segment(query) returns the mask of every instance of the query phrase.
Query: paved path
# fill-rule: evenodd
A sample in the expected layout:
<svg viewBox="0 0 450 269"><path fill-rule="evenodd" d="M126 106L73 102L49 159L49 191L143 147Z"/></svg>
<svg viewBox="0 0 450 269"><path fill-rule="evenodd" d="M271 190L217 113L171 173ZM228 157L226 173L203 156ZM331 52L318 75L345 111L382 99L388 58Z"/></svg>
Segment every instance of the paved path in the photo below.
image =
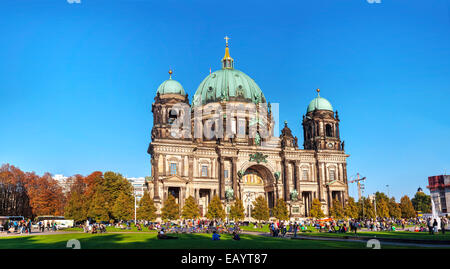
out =
<svg viewBox="0 0 450 269"><path fill-rule="evenodd" d="M35 231L30 234L26 233L21 234L19 233L0 233L0 238L2 237L21 236L27 236L44 235L49 235L64 234L77 233L81 233L78 231L60 231L52 232L54 231L49 231L41 232Z"/></svg>

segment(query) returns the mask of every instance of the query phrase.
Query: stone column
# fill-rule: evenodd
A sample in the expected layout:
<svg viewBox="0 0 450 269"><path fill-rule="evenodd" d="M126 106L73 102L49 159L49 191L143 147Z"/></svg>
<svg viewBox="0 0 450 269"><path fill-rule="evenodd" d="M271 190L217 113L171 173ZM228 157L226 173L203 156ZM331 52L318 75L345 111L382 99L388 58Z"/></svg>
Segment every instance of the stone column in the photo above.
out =
<svg viewBox="0 0 450 269"><path fill-rule="evenodd" d="M316 181L318 185L318 198L321 202L323 198L322 195L322 178L323 176L321 167L321 163L317 162L316 165Z"/></svg>
<svg viewBox="0 0 450 269"><path fill-rule="evenodd" d="M185 187L180 187L179 192L179 207L182 208L184 204L184 197L185 191Z"/></svg>
<svg viewBox="0 0 450 269"><path fill-rule="evenodd" d="M159 159L159 154L154 154L152 160L151 159L152 165L153 182L154 190L154 197L153 197L155 201L160 201L159 188L159 173L158 169Z"/></svg>
<svg viewBox="0 0 450 269"><path fill-rule="evenodd" d="M225 199L225 189L224 172L224 159L223 157L219 157L219 196L221 200Z"/></svg>
<svg viewBox="0 0 450 269"><path fill-rule="evenodd" d="M237 182L237 159L238 158L234 157L232 159L232 167L231 171L232 177L232 186L234 193L234 197L235 199L239 197L238 195Z"/></svg>
<svg viewBox="0 0 450 269"><path fill-rule="evenodd" d="M332 201L330 188L328 185L327 190L327 196L328 202L327 200L328 210L328 215L330 215L330 212Z"/></svg>
<svg viewBox="0 0 450 269"><path fill-rule="evenodd" d="M297 191L298 195L300 195L300 165L300 161L298 160L296 160L294 164L295 178L296 185L295 187Z"/></svg>
<svg viewBox="0 0 450 269"><path fill-rule="evenodd" d="M193 163L193 156L189 156L188 159L188 173L189 181L192 181L193 179L194 166Z"/></svg>
<svg viewBox="0 0 450 269"><path fill-rule="evenodd" d="M343 175L345 186L346 184L345 200L348 200L349 194L348 188L347 175L347 165L345 162L343 165Z"/></svg>
<svg viewBox="0 0 450 269"><path fill-rule="evenodd" d="M285 194L284 192L285 197L285 201L290 201L290 186L288 171L288 164L289 164L284 158L283 163L283 172L284 184Z"/></svg>
<svg viewBox="0 0 450 269"><path fill-rule="evenodd" d="M164 176L168 175L167 174L166 165L166 157L163 153L162 157L163 163L163 171L160 173Z"/></svg>

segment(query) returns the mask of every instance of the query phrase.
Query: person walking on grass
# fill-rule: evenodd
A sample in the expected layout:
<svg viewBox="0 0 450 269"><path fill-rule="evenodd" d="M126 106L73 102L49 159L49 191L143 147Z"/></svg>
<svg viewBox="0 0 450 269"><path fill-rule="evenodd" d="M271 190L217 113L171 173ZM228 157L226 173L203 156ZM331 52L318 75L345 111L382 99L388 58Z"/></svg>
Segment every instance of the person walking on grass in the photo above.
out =
<svg viewBox="0 0 450 269"><path fill-rule="evenodd" d="M432 234L434 235L436 233L438 224L436 219L434 219L432 227Z"/></svg>
<svg viewBox="0 0 450 269"><path fill-rule="evenodd" d="M427 225L429 233L430 234L434 233L433 232L432 229L432 225L431 218L430 216L427 220Z"/></svg>

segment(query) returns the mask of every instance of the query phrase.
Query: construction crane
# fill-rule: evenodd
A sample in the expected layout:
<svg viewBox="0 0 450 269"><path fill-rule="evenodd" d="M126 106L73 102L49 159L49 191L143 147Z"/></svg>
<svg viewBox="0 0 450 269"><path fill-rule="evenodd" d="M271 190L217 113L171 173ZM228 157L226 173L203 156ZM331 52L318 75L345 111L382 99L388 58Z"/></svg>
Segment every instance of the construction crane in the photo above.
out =
<svg viewBox="0 0 450 269"><path fill-rule="evenodd" d="M366 180L366 177L364 177L360 178L360 174L358 172L357 174L357 178L353 180L349 181L349 183L355 183L355 182L357 183L358 191L358 199L360 200L362 196L361 193L362 190L364 190L364 180Z"/></svg>

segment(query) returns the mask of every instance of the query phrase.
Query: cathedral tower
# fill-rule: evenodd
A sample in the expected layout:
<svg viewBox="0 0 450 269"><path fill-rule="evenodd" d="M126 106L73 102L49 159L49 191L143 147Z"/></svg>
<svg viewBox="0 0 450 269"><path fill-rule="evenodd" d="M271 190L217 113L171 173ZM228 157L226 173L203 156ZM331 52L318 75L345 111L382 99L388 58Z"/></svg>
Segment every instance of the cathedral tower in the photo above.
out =
<svg viewBox="0 0 450 269"><path fill-rule="evenodd" d="M321 90L317 89L317 97L311 101L307 109L306 117L304 114L302 123L304 134L304 149L323 150L343 150L344 144L340 142L339 125L340 119L339 121L338 111L334 112L331 104L327 99L320 97L319 91Z"/></svg>

